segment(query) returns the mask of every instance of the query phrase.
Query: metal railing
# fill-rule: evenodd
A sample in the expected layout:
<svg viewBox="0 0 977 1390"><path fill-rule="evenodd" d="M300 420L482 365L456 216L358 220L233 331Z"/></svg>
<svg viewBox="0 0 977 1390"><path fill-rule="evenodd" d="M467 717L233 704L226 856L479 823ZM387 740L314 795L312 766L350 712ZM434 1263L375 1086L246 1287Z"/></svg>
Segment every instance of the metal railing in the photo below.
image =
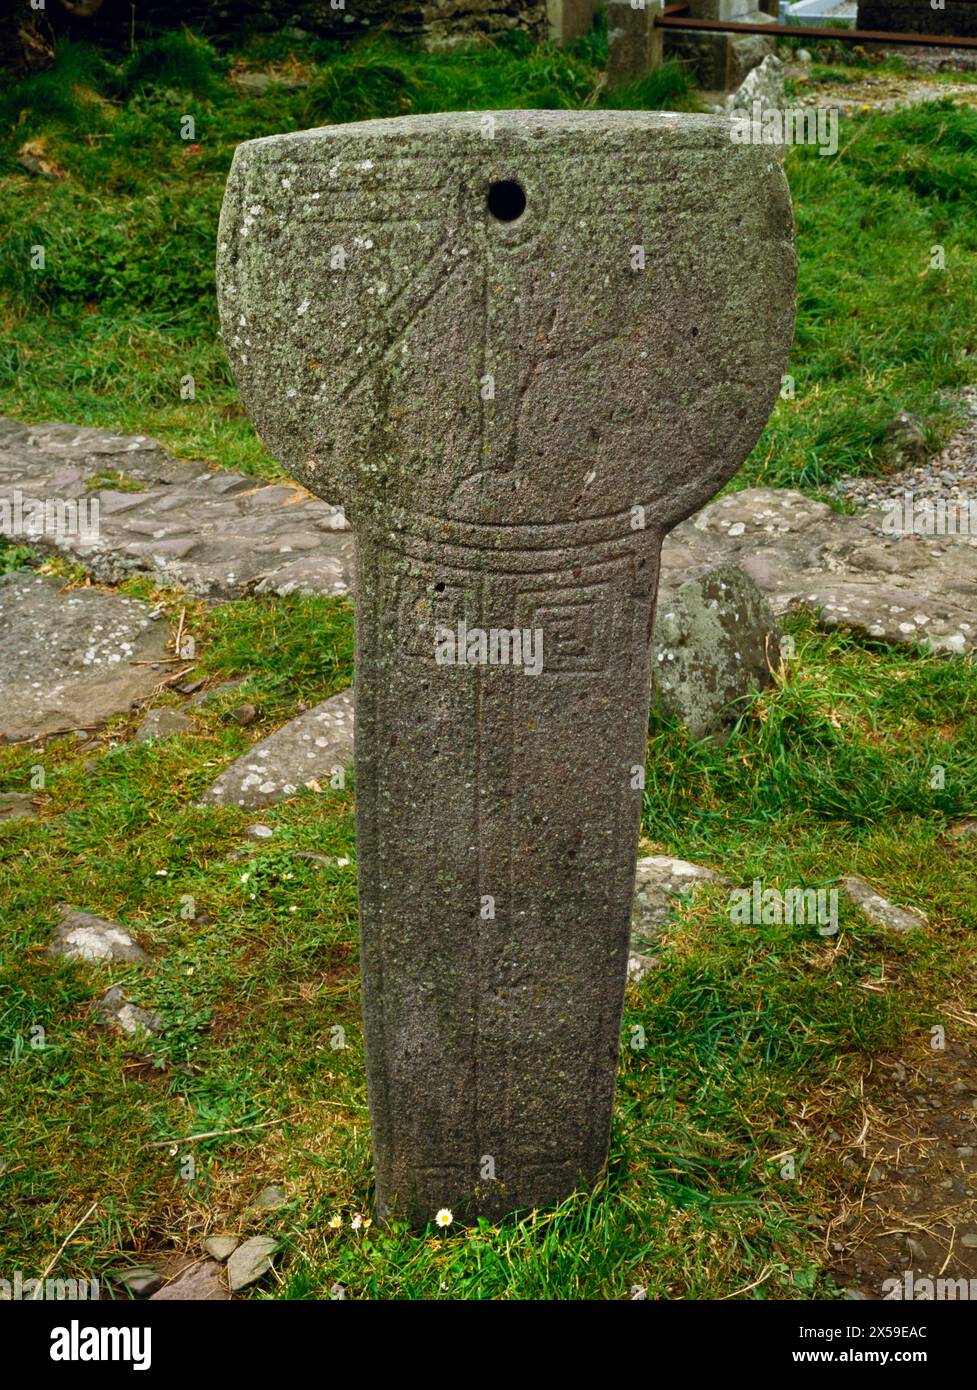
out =
<svg viewBox="0 0 977 1390"><path fill-rule="evenodd" d="M665 6L661 14L655 16L655 23L666 30L726 33L751 33L780 37L827 39L854 44L914 45L953 48L977 48L977 38L948 35L815 27L702 19L688 17L688 3L677 3Z"/></svg>

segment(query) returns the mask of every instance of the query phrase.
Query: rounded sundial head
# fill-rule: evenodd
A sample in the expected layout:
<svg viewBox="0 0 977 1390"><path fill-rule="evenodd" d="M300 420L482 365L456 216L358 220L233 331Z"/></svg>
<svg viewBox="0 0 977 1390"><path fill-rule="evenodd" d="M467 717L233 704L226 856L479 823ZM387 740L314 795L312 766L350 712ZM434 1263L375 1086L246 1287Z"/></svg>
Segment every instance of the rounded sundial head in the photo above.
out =
<svg viewBox="0 0 977 1390"><path fill-rule="evenodd" d="M725 119L672 113L520 111L434 115L340 125L247 142L236 150L220 221L218 273L223 336L244 404L268 448L293 476L323 497L381 525L392 512L502 526L555 524L611 517L639 506L659 534L703 504L733 474L754 444L778 395L794 328L794 247L790 201L781 165L769 146L734 144Z"/></svg>

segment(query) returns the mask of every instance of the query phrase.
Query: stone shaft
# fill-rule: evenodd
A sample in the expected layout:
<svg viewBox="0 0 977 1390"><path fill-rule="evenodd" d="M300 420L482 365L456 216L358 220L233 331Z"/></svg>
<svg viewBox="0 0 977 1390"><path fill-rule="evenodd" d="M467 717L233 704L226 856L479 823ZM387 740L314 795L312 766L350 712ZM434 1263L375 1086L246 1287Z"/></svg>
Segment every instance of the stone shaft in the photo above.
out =
<svg viewBox="0 0 977 1390"><path fill-rule="evenodd" d="M484 1215L558 1200L599 1172L606 1154L627 957L649 689L649 637L660 540L648 532L575 545L567 528L543 551L522 536L520 549L444 548L361 533L359 540L356 759L364 1001L380 1211L405 1199L412 1213L429 1219L441 1206ZM536 677L517 665L433 666L435 628L457 632L461 622L469 630L543 632L542 672Z"/></svg>
<svg viewBox="0 0 977 1390"><path fill-rule="evenodd" d="M597 1175L606 1158L625 977L649 695L649 652L661 538L730 478L755 441L779 390L793 324L793 241L789 199L779 163L766 148L734 145L723 120L636 112L493 112L376 121L254 141L237 150L222 214L218 271L225 342L246 406L268 446L307 487L347 509L357 543L356 784L364 1017L380 1216L402 1212L421 1225L445 1205L464 1218L554 1202Z"/></svg>

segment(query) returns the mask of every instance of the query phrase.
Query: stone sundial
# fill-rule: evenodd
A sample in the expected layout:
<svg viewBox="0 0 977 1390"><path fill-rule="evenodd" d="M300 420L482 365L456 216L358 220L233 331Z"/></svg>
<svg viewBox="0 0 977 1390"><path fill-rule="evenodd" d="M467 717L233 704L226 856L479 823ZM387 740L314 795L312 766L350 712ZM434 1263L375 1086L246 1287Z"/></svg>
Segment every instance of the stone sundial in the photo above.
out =
<svg viewBox="0 0 977 1390"><path fill-rule="evenodd" d="M463 1219L554 1203L595 1178L606 1159L625 981L646 740L652 628L662 537L721 488L751 450L779 393L795 316L793 227L785 176L771 147L733 144L721 118L658 113L524 111L423 116L334 126L248 142L236 150L222 212L218 268L223 335L243 401L268 449L299 482L346 511L356 535L356 801L366 1059L380 1217L402 1214L421 1226L444 1206ZM459 660L437 657L446 633Z"/></svg>

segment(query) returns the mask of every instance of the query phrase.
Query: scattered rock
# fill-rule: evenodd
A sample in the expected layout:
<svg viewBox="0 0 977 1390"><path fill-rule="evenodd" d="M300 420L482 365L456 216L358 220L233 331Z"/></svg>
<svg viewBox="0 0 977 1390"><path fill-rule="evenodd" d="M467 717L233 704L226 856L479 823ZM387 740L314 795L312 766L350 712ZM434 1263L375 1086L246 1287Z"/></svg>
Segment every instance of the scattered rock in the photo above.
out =
<svg viewBox="0 0 977 1390"><path fill-rule="evenodd" d="M632 922L632 944L648 944L658 940L670 913L682 899L691 899L702 885L710 882L728 885L729 881L713 869L664 855L654 855L637 860Z"/></svg>
<svg viewBox="0 0 977 1390"><path fill-rule="evenodd" d="M768 602L753 580L736 564L726 563L694 572L676 587L667 585L659 594L654 630L652 675L655 700L662 709L685 724L695 739L734 722L742 712L744 699L772 683L771 665L777 667L782 633Z"/></svg>
<svg viewBox="0 0 977 1390"><path fill-rule="evenodd" d="M213 686L195 693L188 703L193 707L205 705L224 695L240 688L245 683L245 678L241 677L225 681Z"/></svg>
<svg viewBox="0 0 977 1390"><path fill-rule="evenodd" d="M776 39L757 34L731 34L729 41L729 82L732 87L740 87L751 71L761 66L766 56L775 54ZM776 20L764 11L752 8L748 2L736 17L741 22L756 24L774 24Z"/></svg>
<svg viewBox="0 0 977 1390"><path fill-rule="evenodd" d="M312 551L280 566L255 583L254 592L259 595L270 594L285 596L292 593L345 595L353 593L352 539L344 538L339 542L334 542L320 551Z"/></svg>
<svg viewBox="0 0 977 1390"><path fill-rule="evenodd" d="M162 1286L162 1277L158 1271L147 1266L140 1266L110 1272L109 1279L111 1283L122 1286L133 1298L149 1298Z"/></svg>
<svg viewBox="0 0 977 1390"><path fill-rule="evenodd" d="M232 1292L236 1292L259 1280L271 1267L273 1254L279 1245L272 1237L256 1236L250 1238L237 1247L228 1259L227 1268L229 1285Z"/></svg>
<svg viewBox="0 0 977 1390"><path fill-rule="evenodd" d="M632 911L631 938L631 952L629 956L628 979L636 984L652 969L660 966L660 960L647 952L658 945L670 914L683 900L689 900L704 883L713 882L728 885L728 880L710 868L667 856L656 855L638 860Z"/></svg>
<svg viewBox="0 0 977 1390"><path fill-rule="evenodd" d="M926 1261L928 1253L926 1247L911 1237L906 1236L906 1245L911 1260L917 1262L917 1267ZM872 1181L878 1180L876 1176L876 1170L873 1169L869 1176Z"/></svg>
<svg viewBox="0 0 977 1390"><path fill-rule="evenodd" d="M264 95L273 84L287 90L301 89L309 85L309 80L292 71L273 68L268 71L247 70L230 73L231 83L249 95Z"/></svg>
<svg viewBox="0 0 977 1390"><path fill-rule="evenodd" d="M225 1301L231 1298L223 1277L221 1264L213 1260L198 1260L189 1265L161 1289L152 1295L151 1301Z"/></svg>
<svg viewBox="0 0 977 1390"><path fill-rule="evenodd" d="M27 141L17 152L17 161L29 174L53 181L63 180L66 176L66 171L50 154L43 138Z"/></svg>
<svg viewBox="0 0 977 1390"><path fill-rule="evenodd" d="M277 1186L269 1185L264 1188L258 1196L256 1205L263 1210L275 1210L286 1204L288 1200L287 1194Z"/></svg>
<svg viewBox="0 0 977 1390"><path fill-rule="evenodd" d="M257 71L244 71L231 74L232 84L247 94L260 95L265 93L272 84L273 79L268 73Z"/></svg>
<svg viewBox="0 0 977 1390"><path fill-rule="evenodd" d="M129 1002L121 987L113 986L94 1006L95 1012L106 1026L111 1026L128 1037L136 1038L145 1037L162 1029L162 1020L159 1015L136 1006Z"/></svg>
<svg viewBox="0 0 977 1390"><path fill-rule="evenodd" d="M63 591L58 581L29 572L17 572L0 577L0 742L27 739L94 726L148 698L162 677L149 663L166 657L167 625L149 621L147 606L139 601L91 589Z"/></svg>
<svg viewBox="0 0 977 1390"><path fill-rule="evenodd" d="M0 822L31 818L36 818L36 813L31 795L26 793L9 792L0 794Z"/></svg>
<svg viewBox="0 0 977 1390"><path fill-rule="evenodd" d="M348 1300L347 1287L337 1282L330 1287L330 1298L335 1301L344 1301Z"/></svg>
<svg viewBox="0 0 977 1390"><path fill-rule="evenodd" d="M230 712L230 719L240 726L245 727L254 722L257 717L257 709L255 705L249 703L245 703L238 706Z"/></svg>
<svg viewBox="0 0 977 1390"><path fill-rule="evenodd" d="M747 36L747 41L757 46L745 56L751 66L741 83L733 93L725 99L724 110L726 114L745 113L751 120L754 115L754 103L759 101L761 111L783 108L785 102L784 65L775 54L769 51L769 41L760 36ZM763 53L767 55L760 62L759 55Z"/></svg>
<svg viewBox="0 0 977 1390"><path fill-rule="evenodd" d="M61 920L48 947L48 953L53 957L91 961L143 962L149 959L146 953L126 930L118 924L80 910L60 905Z"/></svg>
<svg viewBox="0 0 977 1390"><path fill-rule="evenodd" d="M850 901L859 907L871 923L901 932L927 926L927 919L921 911L913 907L897 905L884 897L864 879L858 876L849 876L842 880L841 889Z"/></svg>
<svg viewBox="0 0 977 1390"><path fill-rule="evenodd" d="M249 838L257 840L263 840L272 838L274 833L273 828L263 824L255 824L247 827L246 834Z"/></svg>
<svg viewBox="0 0 977 1390"><path fill-rule="evenodd" d="M886 466L892 469L902 469L914 463L921 462L928 457L925 432L918 418L902 410L894 419L887 428L881 452L882 459Z"/></svg>
<svg viewBox="0 0 977 1390"><path fill-rule="evenodd" d="M977 837L977 819L964 819L952 823L948 828L947 835L951 838L957 840L967 840Z"/></svg>
<svg viewBox="0 0 977 1390"><path fill-rule="evenodd" d="M239 1237L225 1234L220 1234L204 1239L203 1249L220 1263L224 1263L238 1246L240 1242Z"/></svg>
<svg viewBox="0 0 977 1390"><path fill-rule="evenodd" d="M627 976L629 984L638 984L653 970L659 968L662 964L660 958L647 955L631 950L628 955Z"/></svg>
<svg viewBox="0 0 977 1390"><path fill-rule="evenodd" d="M809 64L813 61L811 53L807 50L802 48L797 50L794 56L797 62L803 64Z"/></svg>
<svg viewBox="0 0 977 1390"><path fill-rule="evenodd" d="M202 804L224 804L252 808L270 805L292 795L311 781L323 780L323 787L328 788L334 767L348 767L352 764L354 711L352 690L344 690L286 724L257 744L222 773L202 797Z"/></svg>
<svg viewBox="0 0 977 1390"><path fill-rule="evenodd" d="M148 712L140 723L136 733L136 741L142 743L160 741L183 733L194 726L192 719L178 710L168 706L162 706Z"/></svg>

